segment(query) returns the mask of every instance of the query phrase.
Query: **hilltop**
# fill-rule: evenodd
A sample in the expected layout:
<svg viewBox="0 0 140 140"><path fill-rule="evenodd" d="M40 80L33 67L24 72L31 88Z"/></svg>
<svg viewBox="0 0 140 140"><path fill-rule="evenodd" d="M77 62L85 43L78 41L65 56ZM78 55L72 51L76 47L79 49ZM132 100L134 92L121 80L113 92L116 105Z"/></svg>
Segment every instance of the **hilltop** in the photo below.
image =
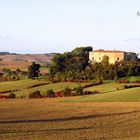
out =
<svg viewBox="0 0 140 140"><path fill-rule="evenodd" d="M52 57L54 54L55 53L41 54L19 54L6 52L6 53L4 52L0 52L0 60L6 62L13 62L17 61L32 62L50 62Z"/></svg>

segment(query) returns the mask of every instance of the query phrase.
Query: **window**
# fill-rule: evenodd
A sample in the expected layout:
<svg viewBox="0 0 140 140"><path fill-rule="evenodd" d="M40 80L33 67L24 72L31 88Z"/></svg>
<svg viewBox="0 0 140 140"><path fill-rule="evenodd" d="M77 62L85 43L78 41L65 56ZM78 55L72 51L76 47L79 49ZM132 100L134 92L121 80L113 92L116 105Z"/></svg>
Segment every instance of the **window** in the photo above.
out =
<svg viewBox="0 0 140 140"><path fill-rule="evenodd" d="M119 57L116 59L119 60Z"/></svg>
<svg viewBox="0 0 140 140"><path fill-rule="evenodd" d="M99 60L101 60L101 57L99 57Z"/></svg>
<svg viewBox="0 0 140 140"><path fill-rule="evenodd" d="M91 59L94 60L94 57Z"/></svg>

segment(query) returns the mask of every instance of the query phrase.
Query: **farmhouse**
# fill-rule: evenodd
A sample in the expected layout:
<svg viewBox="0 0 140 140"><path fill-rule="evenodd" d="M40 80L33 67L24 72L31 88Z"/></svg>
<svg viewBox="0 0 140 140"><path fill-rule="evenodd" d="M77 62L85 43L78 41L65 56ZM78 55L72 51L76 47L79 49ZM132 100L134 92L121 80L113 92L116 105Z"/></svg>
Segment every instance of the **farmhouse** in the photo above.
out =
<svg viewBox="0 0 140 140"><path fill-rule="evenodd" d="M104 56L107 56L109 60L110 61L108 62L113 64L117 61L123 61L136 60L137 58L137 54L132 52L117 51L115 50L111 51L113 50L104 50L100 49L98 50L94 50L96 51L89 52L89 59L91 63L97 62L101 62Z"/></svg>

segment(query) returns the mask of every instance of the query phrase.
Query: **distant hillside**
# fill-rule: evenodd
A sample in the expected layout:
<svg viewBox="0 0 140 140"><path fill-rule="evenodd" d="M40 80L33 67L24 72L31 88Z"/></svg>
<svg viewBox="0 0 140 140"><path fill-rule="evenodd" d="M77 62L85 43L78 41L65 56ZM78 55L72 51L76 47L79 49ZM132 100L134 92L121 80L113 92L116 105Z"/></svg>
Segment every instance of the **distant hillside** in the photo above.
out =
<svg viewBox="0 0 140 140"><path fill-rule="evenodd" d="M11 55L11 53L7 54L6 52L6 54L2 53L0 53L0 60L10 62L17 61L32 62L50 62L52 57L53 57L54 54L16 54L12 53Z"/></svg>

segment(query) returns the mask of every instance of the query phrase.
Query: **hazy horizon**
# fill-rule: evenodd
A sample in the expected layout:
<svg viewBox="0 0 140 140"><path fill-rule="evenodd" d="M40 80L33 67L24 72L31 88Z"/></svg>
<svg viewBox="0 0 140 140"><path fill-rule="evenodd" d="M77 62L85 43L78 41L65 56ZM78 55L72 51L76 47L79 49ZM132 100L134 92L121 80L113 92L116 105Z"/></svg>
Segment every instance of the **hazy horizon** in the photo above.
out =
<svg viewBox="0 0 140 140"><path fill-rule="evenodd" d="M0 2L0 20L1 18L0 27L0 52L7 52L23 54L31 54L54 53L59 53L72 50L77 47L86 46L92 46L94 50L97 49L114 50L114 49L118 50L135 52L140 54L140 16L135 15L140 9L140 0L127 1L129 0L120 0L116 1L108 0L103 1L101 0L71 0L67 1L63 0L26 0L22 1L16 0L6 0Z"/></svg>

